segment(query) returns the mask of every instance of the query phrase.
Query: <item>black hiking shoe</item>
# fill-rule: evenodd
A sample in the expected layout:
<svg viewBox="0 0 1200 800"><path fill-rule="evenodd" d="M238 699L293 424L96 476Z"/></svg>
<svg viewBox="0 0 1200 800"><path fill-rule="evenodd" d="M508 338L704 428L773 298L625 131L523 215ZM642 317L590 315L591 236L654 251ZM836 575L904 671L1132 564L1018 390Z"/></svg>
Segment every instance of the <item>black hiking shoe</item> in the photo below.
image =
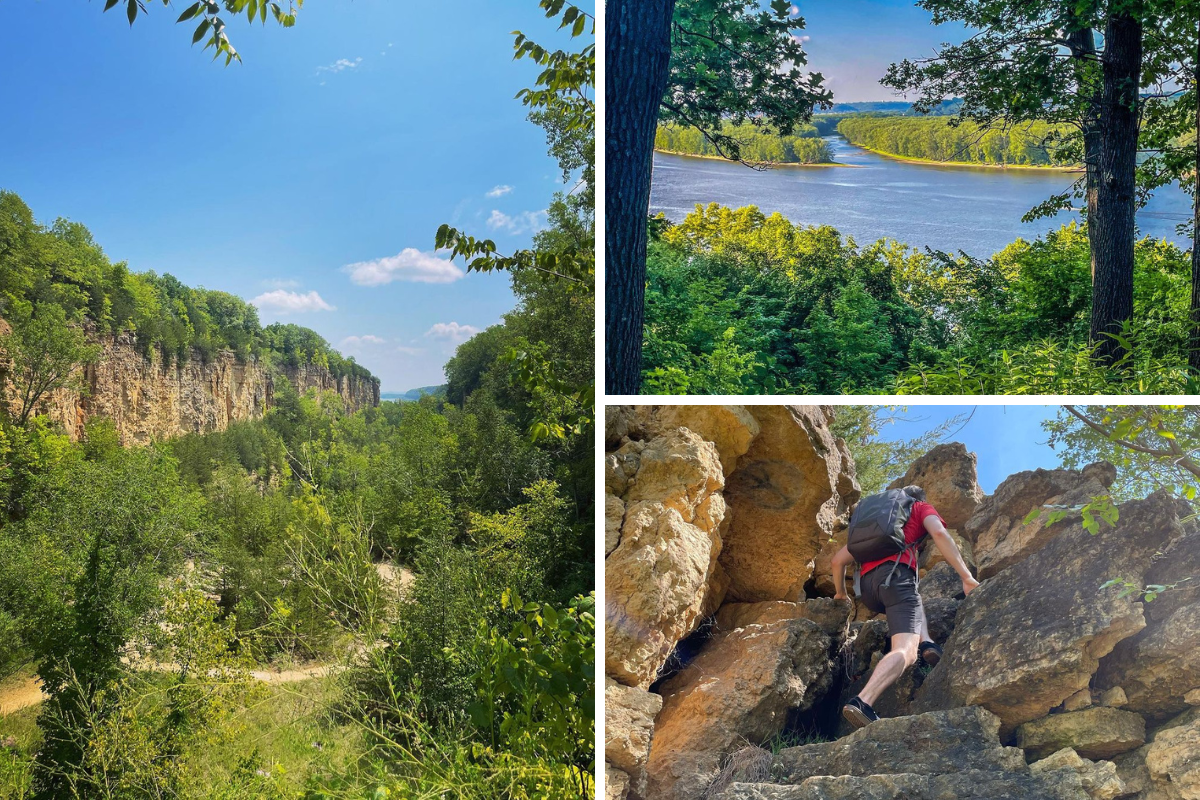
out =
<svg viewBox="0 0 1200 800"><path fill-rule="evenodd" d="M925 641L920 644L919 649L919 660L931 668L938 664L943 653L942 647L931 641Z"/></svg>
<svg viewBox="0 0 1200 800"><path fill-rule="evenodd" d="M880 718L873 708L856 696L849 701L842 709L843 716L855 729L859 729L874 721L878 721Z"/></svg>

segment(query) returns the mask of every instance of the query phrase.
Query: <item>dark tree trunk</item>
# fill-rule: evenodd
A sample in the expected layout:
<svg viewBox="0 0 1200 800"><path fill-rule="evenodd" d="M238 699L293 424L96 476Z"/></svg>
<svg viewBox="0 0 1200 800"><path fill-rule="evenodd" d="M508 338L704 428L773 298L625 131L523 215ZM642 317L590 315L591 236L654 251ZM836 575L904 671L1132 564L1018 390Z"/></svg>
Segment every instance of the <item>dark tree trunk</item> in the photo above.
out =
<svg viewBox="0 0 1200 800"><path fill-rule="evenodd" d="M1189 367L1200 372L1200 26L1198 26L1196 59L1193 76L1193 89L1195 93L1197 106L1196 111L1197 140L1195 145L1194 176L1194 219L1192 255L1192 277L1191 312L1190 316L1192 327L1190 339Z"/></svg>
<svg viewBox="0 0 1200 800"><path fill-rule="evenodd" d="M654 141L661 103L669 76L670 34L675 0L611 0L606 4L605 184L605 391L610 394L636 394L640 388L648 216Z"/></svg>
<svg viewBox="0 0 1200 800"><path fill-rule="evenodd" d="M1122 355L1122 349L1114 339L1103 334L1120 332L1121 324L1133 316L1133 272L1136 204L1135 198L1139 89L1141 72L1143 33L1141 21L1129 13L1111 16L1107 25L1102 63L1103 91L1101 106L1102 147L1096 195L1096 207L1089 221L1094 277L1090 334L1100 356L1110 363Z"/></svg>

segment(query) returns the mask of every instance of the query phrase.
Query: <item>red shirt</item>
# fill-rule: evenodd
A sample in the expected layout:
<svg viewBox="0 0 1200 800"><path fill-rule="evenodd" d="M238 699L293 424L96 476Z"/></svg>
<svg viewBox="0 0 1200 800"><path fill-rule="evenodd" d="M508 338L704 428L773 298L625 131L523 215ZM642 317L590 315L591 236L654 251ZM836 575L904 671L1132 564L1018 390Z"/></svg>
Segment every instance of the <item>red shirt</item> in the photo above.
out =
<svg viewBox="0 0 1200 800"><path fill-rule="evenodd" d="M940 515L932 505L922 501L916 501L904 526L905 543L910 546L918 543L928 534L924 526L924 521L931 516L936 517L944 523ZM916 571L917 555L916 548L911 547L902 553L879 560L868 562L861 565L860 574L864 575L873 569L883 564L892 562L904 555L904 563L910 565Z"/></svg>

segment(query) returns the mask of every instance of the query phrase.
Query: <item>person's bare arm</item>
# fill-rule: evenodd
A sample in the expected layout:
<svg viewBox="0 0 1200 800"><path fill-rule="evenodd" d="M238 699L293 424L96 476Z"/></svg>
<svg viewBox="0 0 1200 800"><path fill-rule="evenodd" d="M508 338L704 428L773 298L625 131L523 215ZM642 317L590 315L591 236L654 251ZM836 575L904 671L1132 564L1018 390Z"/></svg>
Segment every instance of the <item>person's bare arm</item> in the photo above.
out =
<svg viewBox="0 0 1200 800"><path fill-rule="evenodd" d="M924 519L924 525L926 530L932 538L936 547L945 560L957 573L962 581L964 594L968 594L979 586L979 582L973 577L956 544L939 518L932 515Z"/></svg>
<svg viewBox="0 0 1200 800"><path fill-rule="evenodd" d="M846 569L854 560L850 554L847 547L844 546L833 555L831 563L835 588L834 600L849 600L848 596L846 592L846 578L845 573Z"/></svg>

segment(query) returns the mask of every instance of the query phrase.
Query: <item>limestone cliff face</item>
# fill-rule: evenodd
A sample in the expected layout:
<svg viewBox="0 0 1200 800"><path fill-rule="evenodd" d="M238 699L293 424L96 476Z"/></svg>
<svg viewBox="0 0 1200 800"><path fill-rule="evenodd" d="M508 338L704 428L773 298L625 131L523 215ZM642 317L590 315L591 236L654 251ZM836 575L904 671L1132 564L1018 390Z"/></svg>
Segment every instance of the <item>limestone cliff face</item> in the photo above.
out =
<svg viewBox="0 0 1200 800"><path fill-rule="evenodd" d="M60 390L44 400L39 410L63 426L74 439L80 437L88 420L96 416L111 417L124 444L141 444L194 432L222 431L233 421L260 419L273 402L275 379L260 361L240 362L231 351L224 351L205 362L197 351L183 364L154 350L150 359L142 354L132 333L100 338L103 350L96 362L85 370L87 393ZM336 378L326 369L309 363L298 368L284 367L280 371L301 394L310 389L336 391L350 412L379 403L379 382L375 379ZM8 397L12 396L11 387L6 386Z"/></svg>

